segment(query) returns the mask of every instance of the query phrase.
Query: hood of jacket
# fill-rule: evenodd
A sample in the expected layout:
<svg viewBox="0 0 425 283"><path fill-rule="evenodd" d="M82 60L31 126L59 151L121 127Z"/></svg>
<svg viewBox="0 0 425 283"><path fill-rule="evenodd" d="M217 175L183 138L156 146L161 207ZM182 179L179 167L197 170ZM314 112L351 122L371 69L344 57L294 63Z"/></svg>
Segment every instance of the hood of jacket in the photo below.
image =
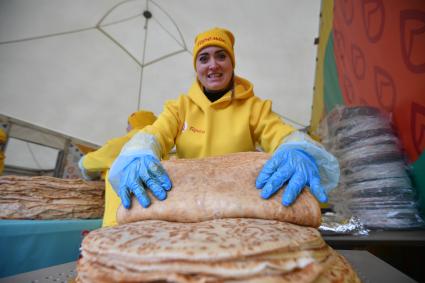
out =
<svg viewBox="0 0 425 283"><path fill-rule="evenodd" d="M205 109L209 107L216 108L224 108L231 104L233 100L241 100L250 98L254 95L253 90L253 84L247 80L241 77L235 76L234 79L234 87L230 90L223 96L219 99L212 103L206 96L203 91L202 86L198 80L194 82L189 90L188 95L189 98L202 109Z"/></svg>

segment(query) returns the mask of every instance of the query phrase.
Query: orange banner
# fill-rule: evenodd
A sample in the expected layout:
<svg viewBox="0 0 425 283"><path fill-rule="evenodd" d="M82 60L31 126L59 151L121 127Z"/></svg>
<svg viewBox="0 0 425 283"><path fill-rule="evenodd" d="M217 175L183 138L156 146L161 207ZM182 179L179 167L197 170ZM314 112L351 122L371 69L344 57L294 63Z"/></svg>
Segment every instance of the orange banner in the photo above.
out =
<svg viewBox="0 0 425 283"><path fill-rule="evenodd" d="M403 1L389 0L346 0L344 1L335 1L333 24L334 50L339 83L346 106L367 105L375 106L391 114L394 125L411 162L416 161L425 148L425 0L407 0Z"/></svg>

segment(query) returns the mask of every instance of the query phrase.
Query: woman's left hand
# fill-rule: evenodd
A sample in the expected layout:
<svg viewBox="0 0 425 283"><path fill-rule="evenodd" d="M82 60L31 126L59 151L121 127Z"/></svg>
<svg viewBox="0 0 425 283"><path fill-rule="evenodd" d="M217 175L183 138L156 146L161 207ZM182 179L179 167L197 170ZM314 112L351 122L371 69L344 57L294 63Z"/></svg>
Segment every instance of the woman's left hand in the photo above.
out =
<svg viewBox="0 0 425 283"><path fill-rule="evenodd" d="M258 189L262 189L261 194L262 198L268 199L282 187L284 183L288 181L288 184L282 196L282 203L284 206L288 206L292 204L305 186L309 186L312 194L321 202L327 202L327 197L324 189L321 185L319 171L314 158L304 151L300 149L286 148L280 146L275 152L271 158L265 164L259 174L256 181L256 186Z"/></svg>

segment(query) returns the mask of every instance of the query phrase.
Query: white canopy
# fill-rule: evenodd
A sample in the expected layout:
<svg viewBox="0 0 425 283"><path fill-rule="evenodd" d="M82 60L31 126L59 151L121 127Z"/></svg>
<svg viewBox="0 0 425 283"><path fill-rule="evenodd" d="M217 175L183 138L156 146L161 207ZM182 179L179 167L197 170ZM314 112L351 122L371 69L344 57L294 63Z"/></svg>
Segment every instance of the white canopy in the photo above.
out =
<svg viewBox="0 0 425 283"><path fill-rule="evenodd" d="M127 115L141 108L160 114L164 100L173 99L187 91L195 77L191 53L194 36L198 33L215 26L225 27L235 34L236 74L253 82L256 96L273 101L273 109L299 128L309 124L314 81L316 48L314 38L318 36L320 1L276 0L153 0L72 0L0 0L0 113L48 129L95 144L101 145L111 138L125 134Z"/></svg>

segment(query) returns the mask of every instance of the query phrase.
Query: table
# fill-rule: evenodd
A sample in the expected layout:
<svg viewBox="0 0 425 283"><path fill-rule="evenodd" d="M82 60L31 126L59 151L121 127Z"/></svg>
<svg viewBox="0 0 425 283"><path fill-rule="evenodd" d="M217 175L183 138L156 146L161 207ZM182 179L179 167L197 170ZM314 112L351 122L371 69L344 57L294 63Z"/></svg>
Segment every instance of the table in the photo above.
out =
<svg viewBox="0 0 425 283"><path fill-rule="evenodd" d="M346 248L351 246L368 245L389 245L406 246L425 247L425 230L407 230L403 231L370 231L368 236L341 235L321 234L327 243L333 247L337 246L338 249L341 245Z"/></svg>
<svg viewBox="0 0 425 283"><path fill-rule="evenodd" d="M339 250L337 251L346 257L358 274L363 283L380 283L384 282L389 283L413 283L415 281L388 264L366 251ZM54 282L56 283L61 282L67 283L70 279L75 278L76 274L75 269L76 262L71 262L64 264L55 266L6 278L0 279L0 283L41 282L45 283Z"/></svg>
<svg viewBox="0 0 425 283"><path fill-rule="evenodd" d="M366 236L340 235L335 235L323 234L323 237L328 244L335 249L340 250L366 250L418 281L425 282L425 270L422 265L425 261L425 230L405 230L403 231L372 231Z"/></svg>
<svg viewBox="0 0 425 283"><path fill-rule="evenodd" d="M0 220L0 278L68 262L77 260L79 256L79 249L82 238L82 231L87 230L91 230L101 227L102 219L90 219L88 220Z"/></svg>

